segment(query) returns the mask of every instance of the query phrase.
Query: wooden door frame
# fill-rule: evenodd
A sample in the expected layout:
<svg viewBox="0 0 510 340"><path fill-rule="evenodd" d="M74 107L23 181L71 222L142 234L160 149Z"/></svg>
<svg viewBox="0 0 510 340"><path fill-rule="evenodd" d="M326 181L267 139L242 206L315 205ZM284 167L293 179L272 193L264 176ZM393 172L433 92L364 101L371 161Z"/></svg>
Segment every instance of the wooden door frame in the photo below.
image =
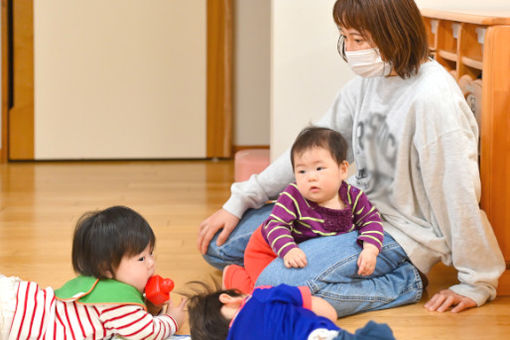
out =
<svg viewBox="0 0 510 340"><path fill-rule="evenodd" d="M226 158L232 156L233 96L232 97L233 81L233 0L207 0L207 7L207 126L207 150L206 154L208 158Z"/></svg>
<svg viewBox="0 0 510 340"><path fill-rule="evenodd" d="M1 113L0 117L1 121L0 138L1 142L0 149L0 162L7 162L8 140L8 121L7 116L9 100L8 96L9 94L8 88L9 84L8 57L8 27L9 23L8 16L8 9L7 0L1 0L1 10L0 14L1 18L1 26L0 30L1 38L1 75L2 73L1 80Z"/></svg>
<svg viewBox="0 0 510 340"><path fill-rule="evenodd" d="M1 132L0 162L4 162L10 159L34 159L34 120L33 25L33 0L1 0L2 68L2 103L1 114L2 124ZM207 55L206 114L207 135L206 140L206 158L228 158L232 156L232 145L233 105L232 101L233 75L233 0L207 0ZM17 61L13 70L14 75L12 85L9 80L10 68L9 53L16 53ZM12 52L9 46L10 29L17 34L13 37ZM9 134L9 130L13 127L24 134ZM14 101L10 103L9 96L13 95L10 91L10 87L14 87ZM15 143L18 147L13 158L12 147ZM12 10L12 25L10 25L10 19L9 10ZM15 113L15 118L9 119L11 113ZM23 43L18 39L23 36Z"/></svg>

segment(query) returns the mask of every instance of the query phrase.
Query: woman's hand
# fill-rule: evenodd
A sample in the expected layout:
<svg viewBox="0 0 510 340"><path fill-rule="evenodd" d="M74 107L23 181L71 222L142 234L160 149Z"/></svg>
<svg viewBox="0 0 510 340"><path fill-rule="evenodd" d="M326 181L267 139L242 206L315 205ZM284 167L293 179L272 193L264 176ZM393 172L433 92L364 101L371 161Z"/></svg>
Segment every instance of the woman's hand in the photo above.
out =
<svg viewBox="0 0 510 340"><path fill-rule="evenodd" d="M434 295L424 306L428 311L434 311L443 312L451 308L451 312L457 313L470 308L477 306L476 302L470 298L457 294L449 289L445 289L447 290L442 290Z"/></svg>
<svg viewBox="0 0 510 340"><path fill-rule="evenodd" d="M223 209L220 209L203 221L201 222L197 242L197 246L201 254L205 254L212 239L219 229L223 229L219 235L216 244L220 246L225 243L231 233L235 228L239 222L239 218Z"/></svg>
<svg viewBox="0 0 510 340"><path fill-rule="evenodd" d="M379 249L375 246L369 243L364 242L363 249L359 255L357 263L358 267L358 275L366 276L370 275L374 272L376 264L377 257L379 253Z"/></svg>
<svg viewBox="0 0 510 340"><path fill-rule="evenodd" d="M284 263L284 265L288 268L302 268L306 266L307 265L307 261L305 253L299 248L294 248L285 254L285 255L283 259Z"/></svg>

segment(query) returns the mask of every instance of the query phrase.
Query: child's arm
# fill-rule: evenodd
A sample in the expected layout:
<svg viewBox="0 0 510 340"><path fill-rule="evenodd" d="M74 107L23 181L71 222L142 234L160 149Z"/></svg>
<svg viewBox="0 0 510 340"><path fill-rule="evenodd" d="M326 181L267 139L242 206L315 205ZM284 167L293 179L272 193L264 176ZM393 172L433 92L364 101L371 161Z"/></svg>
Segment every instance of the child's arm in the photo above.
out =
<svg viewBox="0 0 510 340"><path fill-rule="evenodd" d="M128 339L165 339L175 333L179 326L179 322L173 315L165 314L157 316L153 316L138 305L115 305L109 308L101 309L99 317L104 327L113 331L119 336Z"/></svg>
<svg viewBox="0 0 510 340"><path fill-rule="evenodd" d="M302 268L306 266L307 264L306 254L299 248L297 247L298 248L294 248L287 252L283 258L284 262L284 265L288 268Z"/></svg>
<svg viewBox="0 0 510 340"><path fill-rule="evenodd" d="M279 257L283 259L288 252L293 249L298 248L291 233L291 226L298 217L299 216L296 199L294 198L298 191L294 184L291 184L280 194L277 201L274 206L270 215L262 227L262 233L267 240L274 253Z"/></svg>
<svg viewBox="0 0 510 340"><path fill-rule="evenodd" d="M328 302L322 298L316 296L312 296L309 287L305 286L294 287L290 288L289 286L282 285L282 287L287 287L287 290L292 289L298 289L300 293L303 307L312 311L316 314L327 318L334 322L337 320L337 313L333 306ZM276 289L281 289L279 285Z"/></svg>
<svg viewBox="0 0 510 340"><path fill-rule="evenodd" d="M311 299L312 307L311 305L311 310L318 315L321 316L325 317L329 319L334 322L336 322L337 318L338 318L337 313L333 306L328 302L325 300L321 298L316 296L312 296Z"/></svg>
<svg viewBox="0 0 510 340"><path fill-rule="evenodd" d="M360 190L349 185L349 200L352 205L353 217L353 221L359 234L358 239L359 244L364 247L364 243L368 243L374 245L379 251L382 246L384 237L382 220L378 211L370 202L365 194Z"/></svg>
<svg viewBox="0 0 510 340"><path fill-rule="evenodd" d="M372 244L365 242L363 244L363 249L360 254L358 258L357 264L359 269L358 270L358 275L366 276L370 275L374 272L376 264L377 257L379 253L379 249Z"/></svg>
<svg viewBox="0 0 510 340"><path fill-rule="evenodd" d="M177 328L180 328L184 322L186 318L187 313L185 308L187 303L187 299L183 298L182 298L180 302L177 306L173 306L172 300L170 299L167 304L165 313L171 316L177 324Z"/></svg>

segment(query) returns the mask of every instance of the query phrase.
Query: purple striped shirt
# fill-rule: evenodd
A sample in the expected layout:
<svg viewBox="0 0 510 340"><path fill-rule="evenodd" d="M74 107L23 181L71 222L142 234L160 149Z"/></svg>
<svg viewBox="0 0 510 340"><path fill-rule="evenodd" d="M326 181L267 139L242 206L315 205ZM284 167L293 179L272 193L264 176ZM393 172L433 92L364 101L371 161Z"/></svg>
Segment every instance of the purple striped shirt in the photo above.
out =
<svg viewBox="0 0 510 340"><path fill-rule="evenodd" d="M383 240L383 227L381 218L376 208L372 206L365 194L360 189L343 182L339 190L339 195L346 207L341 210L326 208L304 198L298 190L295 183L290 184L280 195L270 215L263 225L262 234L277 256L283 258L288 251L297 247L297 243L320 236L332 236L357 230L359 234L357 239L360 246L365 242L372 244L380 250Z"/></svg>

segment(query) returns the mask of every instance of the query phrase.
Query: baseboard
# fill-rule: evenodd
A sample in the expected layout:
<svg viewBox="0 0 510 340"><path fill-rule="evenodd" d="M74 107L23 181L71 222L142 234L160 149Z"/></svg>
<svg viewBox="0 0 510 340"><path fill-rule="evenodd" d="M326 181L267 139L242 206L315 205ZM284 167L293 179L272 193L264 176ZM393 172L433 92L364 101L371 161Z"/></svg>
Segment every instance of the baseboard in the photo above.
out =
<svg viewBox="0 0 510 340"><path fill-rule="evenodd" d="M269 145L233 145L232 150L233 148L233 153L237 152L238 151L249 149L268 149L270 148Z"/></svg>
<svg viewBox="0 0 510 340"><path fill-rule="evenodd" d="M497 294L499 296L510 296L510 269L506 269L502 276L500 277L498 285Z"/></svg>

